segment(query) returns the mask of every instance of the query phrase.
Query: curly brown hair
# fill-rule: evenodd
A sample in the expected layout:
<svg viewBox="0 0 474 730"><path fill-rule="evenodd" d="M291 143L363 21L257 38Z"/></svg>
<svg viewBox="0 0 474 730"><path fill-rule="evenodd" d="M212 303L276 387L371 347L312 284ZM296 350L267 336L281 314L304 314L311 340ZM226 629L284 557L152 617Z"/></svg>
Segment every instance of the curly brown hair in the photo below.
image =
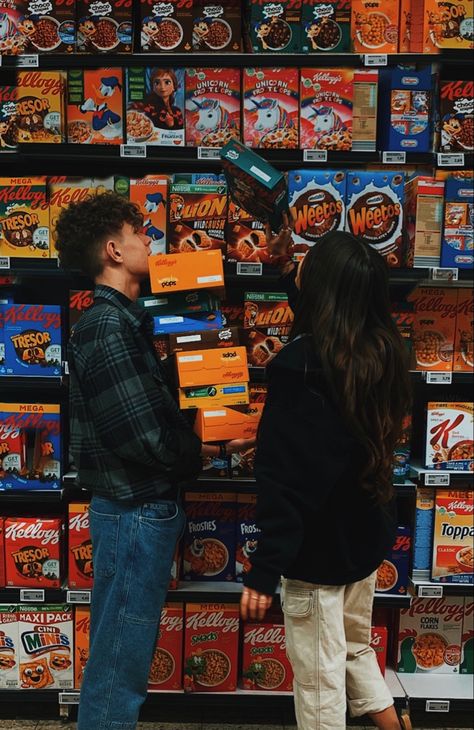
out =
<svg viewBox="0 0 474 730"><path fill-rule="evenodd" d="M101 248L109 236L120 235L124 223L130 224L134 230L141 230L143 223L143 217L137 206L118 194L109 191L93 196L86 200L71 204L60 213L56 227L57 239L56 244L61 266L66 269L79 270L93 279L102 273L103 267L102 253Z"/></svg>

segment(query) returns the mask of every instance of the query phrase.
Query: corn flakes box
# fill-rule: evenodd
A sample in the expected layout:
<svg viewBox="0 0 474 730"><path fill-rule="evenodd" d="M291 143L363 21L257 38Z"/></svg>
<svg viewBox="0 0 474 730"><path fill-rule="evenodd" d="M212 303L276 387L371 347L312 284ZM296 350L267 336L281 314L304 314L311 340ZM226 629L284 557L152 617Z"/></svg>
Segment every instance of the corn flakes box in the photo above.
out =
<svg viewBox="0 0 474 730"><path fill-rule="evenodd" d="M133 32L132 17L132 0L108 0L104 3L100 0L76 0L77 30L77 53L130 53L132 49Z"/></svg>
<svg viewBox="0 0 474 730"><path fill-rule="evenodd" d="M61 518L10 517L5 520L5 550L6 582L7 586L51 588L61 588L62 570L62 547L64 528Z"/></svg>
<svg viewBox="0 0 474 730"><path fill-rule="evenodd" d="M242 493L237 495L236 545L236 580L242 583L244 575L250 571L252 556L256 551L258 546L258 538L261 532L256 523L256 516L257 494L246 494Z"/></svg>
<svg viewBox="0 0 474 730"><path fill-rule="evenodd" d="M474 566L473 547L474 529L472 517L474 512L474 495L473 491L449 490L437 490L436 494L432 570L431 577L433 581L445 583L473 583L474 575Z"/></svg>
<svg viewBox="0 0 474 730"><path fill-rule="evenodd" d="M395 543L387 556L377 570L376 588L376 592L395 595L406 595L408 587L408 579L411 550L411 531L409 527L403 526L398 526L397 530Z"/></svg>
<svg viewBox="0 0 474 730"><path fill-rule="evenodd" d="M388 631L387 626L371 626L371 634L370 647L374 650L380 670L383 676L385 675L388 647Z"/></svg>
<svg viewBox="0 0 474 730"><path fill-rule="evenodd" d="M18 23L18 30L22 36L23 46L21 53L72 53L75 49L76 38L75 15L75 5L67 0L28 0L23 3L16 3L24 6L24 11Z"/></svg>
<svg viewBox="0 0 474 730"><path fill-rule="evenodd" d="M38 71L19 71L17 77L17 94L16 113L17 135L18 142L25 143L61 143L65 141L65 74L61 71Z"/></svg>
<svg viewBox="0 0 474 730"><path fill-rule="evenodd" d="M140 0L141 44L141 52L156 53L169 51L178 52L190 52L192 48L193 16L193 0L168 0L164 1L148 0Z"/></svg>
<svg viewBox="0 0 474 730"><path fill-rule="evenodd" d="M187 523L183 544L183 579L187 581L233 581L235 577L235 531L236 495L232 493L208 493L188 492L185 496L185 508Z"/></svg>
<svg viewBox="0 0 474 730"><path fill-rule="evenodd" d="M0 255L23 258L49 258L50 252L49 219L47 204L45 179L40 177L9 177L0 179Z"/></svg>
<svg viewBox="0 0 474 730"><path fill-rule="evenodd" d="M184 634L183 603L165 603L161 615L157 640L149 676L148 691L174 691L181 690L183 686L182 675L182 657Z"/></svg>
<svg viewBox="0 0 474 730"><path fill-rule="evenodd" d="M416 359L416 369L428 371L438 370L451 371L453 367L453 355L456 324L457 300L457 292L448 288L419 286L407 297L414 305L413 342Z"/></svg>
<svg viewBox="0 0 474 730"><path fill-rule="evenodd" d="M68 577L69 587L73 589L88 589L92 588L93 580L92 545L89 526L89 503L78 503L74 502L69 504L68 525Z"/></svg>
<svg viewBox="0 0 474 730"><path fill-rule="evenodd" d="M16 105L17 95L17 87L13 86L0 84L0 151L15 150L17 145L17 123L16 119L17 115Z"/></svg>
<svg viewBox="0 0 474 730"><path fill-rule="evenodd" d="M19 689L19 656L18 633L18 625L17 606L5 605L0 605L0 690L5 689Z"/></svg>
<svg viewBox="0 0 474 730"><path fill-rule="evenodd" d="M74 628L72 607L65 605L18 606L19 639L20 653L20 688L26 690L59 689L63 690L72 689L74 685L73 656Z"/></svg>
<svg viewBox="0 0 474 730"><path fill-rule="evenodd" d="M131 143L166 146L183 146L185 141L184 122L184 69L159 68L155 67L127 68L127 141Z"/></svg>
<svg viewBox="0 0 474 730"><path fill-rule="evenodd" d="M469 152L474 151L474 83L470 81L455 80L451 81L440 81L441 144L440 149L446 152L456 151Z"/></svg>
<svg viewBox="0 0 474 730"><path fill-rule="evenodd" d="M454 346L454 355L453 370L456 372L472 372L474 365L474 302L472 292L468 289L458 289L458 302L456 320L456 330Z"/></svg>
<svg viewBox="0 0 474 730"><path fill-rule="evenodd" d="M249 7L250 39L252 52L257 53L287 52L285 53L299 52L301 45L301 1L283 0L276 2L270 2L266 0L250 0Z"/></svg>
<svg viewBox="0 0 474 730"><path fill-rule="evenodd" d="M352 146L353 88L354 69L302 68L300 78L300 148L305 149L342 150L350 150Z"/></svg>
<svg viewBox="0 0 474 730"><path fill-rule="evenodd" d="M461 178L456 175L448 177L445 186L445 198L444 221L441 254L441 266L465 269L472 269L474 265L474 186L472 178Z"/></svg>
<svg viewBox="0 0 474 730"><path fill-rule="evenodd" d="M352 0L351 7L351 18L352 48L355 53L397 53L399 38L399 3L388 3L383 0Z"/></svg>
<svg viewBox="0 0 474 730"><path fill-rule="evenodd" d="M298 115L299 111L299 74L297 68L244 68L243 73L243 141L248 147L268 149L297 149L299 145Z"/></svg>
<svg viewBox="0 0 474 730"><path fill-rule="evenodd" d="M238 606L234 604L198 604L188 603L185 607L184 670L184 692L231 692L237 689L237 666L240 622Z"/></svg>
<svg viewBox="0 0 474 730"><path fill-rule="evenodd" d="M271 263L271 256L266 243L265 224L246 211L229 198L228 203L228 217L226 229L226 262L244 262Z"/></svg>
<svg viewBox="0 0 474 730"><path fill-rule="evenodd" d="M82 683L84 672L89 656L90 620L90 607L79 605L75 607L74 616L74 689L80 689Z"/></svg>
<svg viewBox="0 0 474 730"><path fill-rule="evenodd" d="M461 657L460 674L474 674L474 602L471 597L465 596L463 628L462 634Z"/></svg>
<svg viewBox="0 0 474 730"><path fill-rule="evenodd" d="M425 466L429 469L451 470L472 472L474 464L472 433L473 427L473 403L465 402L428 402L427 407L427 417L425 451Z"/></svg>
<svg viewBox="0 0 474 730"><path fill-rule="evenodd" d="M320 0L302 0L302 12L301 51L304 53L331 52L335 53L348 52L350 44L350 0L338 0L334 2L327 2Z"/></svg>
<svg viewBox="0 0 474 730"><path fill-rule="evenodd" d="M207 0L193 0L193 52L241 52L242 40L241 30L242 22L242 5L240 0L227 0L221 3L214 3Z"/></svg>
<svg viewBox="0 0 474 730"><path fill-rule="evenodd" d="M68 74L67 113L67 141L71 144L108 144L121 145L125 140L123 118L123 71L119 68L103 68L99 69L69 69Z"/></svg>
<svg viewBox="0 0 474 730"><path fill-rule="evenodd" d="M293 672L286 651L285 627L283 623L266 622L245 622L243 627L242 644L242 687L247 690L257 690L280 692L293 692Z"/></svg>
<svg viewBox="0 0 474 730"><path fill-rule="evenodd" d="M129 190L130 200L138 206L143 216L143 233L151 238L150 250L152 254L165 253L166 248L168 184L169 180L168 176L162 175L148 175L140 179L130 179L130 186Z"/></svg>
<svg viewBox="0 0 474 730"><path fill-rule="evenodd" d="M215 68L187 68L186 73L185 91L186 97L185 107L186 125L186 146L222 147L232 138L240 139L241 74L239 69Z"/></svg>
<svg viewBox="0 0 474 730"><path fill-rule="evenodd" d="M62 363L61 310L59 306L53 305L47 305L7 304L4 309L4 325L5 357L6 361L5 374L9 375L46 376L60 377L62 370Z"/></svg>
<svg viewBox="0 0 474 730"><path fill-rule="evenodd" d="M225 232L227 216L227 185L193 185L176 183L169 185L168 227L168 245L169 253L190 253L198 251L217 249L225 253Z"/></svg>

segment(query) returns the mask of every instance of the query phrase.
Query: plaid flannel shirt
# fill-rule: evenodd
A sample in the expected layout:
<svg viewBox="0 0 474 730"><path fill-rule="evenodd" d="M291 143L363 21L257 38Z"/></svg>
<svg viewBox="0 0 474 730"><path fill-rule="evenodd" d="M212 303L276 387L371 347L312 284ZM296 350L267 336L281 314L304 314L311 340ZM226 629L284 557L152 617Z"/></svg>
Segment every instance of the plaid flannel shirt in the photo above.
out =
<svg viewBox="0 0 474 730"><path fill-rule="evenodd" d="M179 409L168 385L166 374L155 353L152 341L152 320L144 310L121 293L107 286L97 286L94 293L94 305L82 315L72 334L68 349L70 380L70 448L76 466L80 485L101 496L114 500L138 503L155 498L168 498L175 495L178 482L195 478L201 469L200 441Z"/></svg>

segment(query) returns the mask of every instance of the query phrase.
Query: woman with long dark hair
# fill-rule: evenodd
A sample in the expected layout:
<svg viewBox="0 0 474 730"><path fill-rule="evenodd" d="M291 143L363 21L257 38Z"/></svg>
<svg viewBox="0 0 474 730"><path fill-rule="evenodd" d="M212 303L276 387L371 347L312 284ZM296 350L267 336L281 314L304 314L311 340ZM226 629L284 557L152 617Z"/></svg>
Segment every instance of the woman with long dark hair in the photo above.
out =
<svg viewBox="0 0 474 730"><path fill-rule="evenodd" d="M299 730L344 730L346 726L346 696L352 716L369 715L379 729L394 730L410 727L408 715L399 719L370 644L372 607L377 569L394 543L396 523L392 481L392 456L410 400L410 385L405 347L390 314L387 265L380 254L347 232L332 232L311 248L297 270L288 255L292 231L287 224L276 238L267 231L268 246L286 273L281 282L286 286L295 315L290 341L268 366L268 396L258 435L255 471L258 492L257 521L262 531L242 596L241 617L263 619L282 577L282 604L285 617L287 649L293 667L296 715Z"/></svg>

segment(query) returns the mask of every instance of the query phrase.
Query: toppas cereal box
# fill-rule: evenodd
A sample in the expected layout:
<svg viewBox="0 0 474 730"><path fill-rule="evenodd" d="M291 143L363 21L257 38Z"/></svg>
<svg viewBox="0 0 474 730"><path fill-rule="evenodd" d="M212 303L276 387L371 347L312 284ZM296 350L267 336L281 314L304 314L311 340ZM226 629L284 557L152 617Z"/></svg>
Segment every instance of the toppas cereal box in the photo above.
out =
<svg viewBox="0 0 474 730"><path fill-rule="evenodd" d="M185 613L184 674L184 689L188 692L194 691L205 692L226 692L235 691L237 686L237 667L239 632L239 609L235 604L192 604L186 604Z"/></svg>
<svg viewBox="0 0 474 730"><path fill-rule="evenodd" d="M107 191L114 190L114 185L115 181L113 177L103 178L89 178L69 177L61 181L54 181L48 180L47 186L48 192L49 222L51 239L54 245L57 239L56 232L57 221L62 210L68 207L70 203L80 202ZM53 244L50 256L52 257L58 255Z"/></svg>
<svg viewBox="0 0 474 730"><path fill-rule="evenodd" d="M74 637L73 614L71 607L67 605L43 606L18 606L20 658L20 689L72 689L74 685L73 656L73 645Z"/></svg>
<svg viewBox="0 0 474 730"><path fill-rule="evenodd" d="M19 685L19 655L17 606L0 605L0 690L5 689L18 689Z"/></svg>
<svg viewBox="0 0 474 730"><path fill-rule="evenodd" d="M454 359L453 370L458 372L462 371L471 372L474 367L474 302L472 290L468 289L459 289L456 322L456 331L454 347Z"/></svg>
<svg viewBox="0 0 474 730"><path fill-rule="evenodd" d="M350 0L342 0L325 2L324 0L302 0L302 53L331 52L335 53L348 51L350 44Z"/></svg>
<svg viewBox="0 0 474 730"><path fill-rule="evenodd" d="M281 624L267 622L263 623L246 622L243 627L242 664L242 676L243 688L249 690L258 690L292 692L293 688L293 674L290 662L286 653L285 626Z"/></svg>
<svg viewBox="0 0 474 730"><path fill-rule="evenodd" d="M243 72L243 140L245 145L256 148L273 149L298 149L299 134L298 125L299 99L299 76L297 68L245 68Z"/></svg>
<svg viewBox="0 0 474 730"><path fill-rule="evenodd" d="M464 605L464 597L444 597L435 599L412 598L411 607L400 609L398 630L395 634L397 663L396 670L403 673L425 673L448 674L459 673Z"/></svg>
<svg viewBox="0 0 474 730"><path fill-rule="evenodd" d="M156 646L150 671L148 689L163 691L178 690L182 689L182 656L184 632L183 603L166 603L162 609Z"/></svg>
<svg viewBox="0 0 474 730"><path fill-rule="evenodd" d="M291 0L280 0L276 2L265 0L250 0L249 14L250 18L250 36L252 47L254 53L279 51L289 53L300 51L301 28L301 2L295 2Z"/></svg>
<svg viewBox="0 0 474 730"><path fill-rule="evenodd" d="M46 186L44 178L36 177L29 177L21 178L12 177L8 178L0 178L0 255L5 256L35 258L48 258L50 254L49 217L46 201Z"/></svg>
<svg viewBox="0 0 474 730"><path fill-rule="evenodd" d="M18 23L18 30L22 37L23 44L22 53L72 53L75 49L76 36L75 21L75 4L67 0L28 0L23 3L15 3L24 6L24 13Z"/></svg>
<svg viewBox="0 0 474 730"><path fill-rule="evenodd" d="M72 332L75 326L84 312L92 306L93 302L93 290L70 290L69 295L69 331Z"/></svg>
<svg viewBox="0 0 474 730"><path fill-rule="evenodd" d="M19 517L10 517L5 520L5 547L6 569L6 582L7 586L50 588L60 588L62 581L62 547L64 528L61 518Z"/></svg>
<svg viewBox="0 0 474 730"><path fill-rule="evenodd" d="M166 0L162 1L152 0L140 0L141 28L141 52L157 53L165 51L183 52L190 52L192 48L193 12L193 0Z"/></svg>
<svg viewBox="0 0 474 730"><path fill-rule="evenodd" d="M224 282L222 255L220 250L203 250L190 253L184 253L163 255L161 254L149 256L149 265L151 290L155 293L191 290L198 289L223 288Z"/></svg>
<svg viewBox="0 0 474 730"><path fill-rule="evenodd" d="M399 3L388 3L384 0L352 0L351 9L351 21L352 43L354 52L369 53L374 51L382 53L398 53L399 25Z"/></svg>
<svg viewBox="0 0 474 730"><path fill-rule="evenodd" d="M186 146L222 147L232 138L240 139L240 122L241 84L240 69L214 68L187 68L186 73Z"/></svg>
<svg viewBox="0 0 474 730"><path fill-rule="evenodd" d="M51 305L22 305L9 304L4 307L4 331L6 364L5 371L6 375L49 376L60 376L62 371L61 346L61 312L59 306Z"/></svg>
<svg viewBox="0 0 474 730"><path fill-rule="evenodd" d="M408 236L408 248L406 252L406 266L411 267L437 267L440 261L442 228L444 201L444 182L428 177L414 176L405 184L405 226Z"/></svg>
<svg viewBox="0 0 474 730"><path fill-rule="evenodd" d="M119 68L102 68L100 69L69 69L68 74L67 111L68 124L67 129L67 142L73 144L120 144L124 142L123 106L123 71Z"/></svg>
<svg viewBox="0 0 474 730"><path fill-rule="evenodd" d="M293 317L286 294L277 292L246 292L245 297L244 322L244 333L249 365L255 367L265 367L282 348L288 340Z"/></svg>
<svg viewBox="0 0 474 730"><path fill-rule="evenodd" d="M116 53L131 52L133 32L132 23L132 0L108 0L104 2L100 0L76 0L77 26L77 52L82 53L95 53L99 52L108 53Z"/></svg>
<svg viewBox="0 0 474 730"><path fill-rule="evenodd" d="M214 3L207 0L193 0L194 17L193 24L193 50L199 52L214 51L227 52L237 52L241 51L242 40L241 33L242 17L241 19L242 5L240 0L227 0L221 3Z"/></svg>
<svg viewBox="0 0 474 730"><path fill-rule="evenodd" d="M149 175L141 179L130 179L130 186L129 191L130 201L137 204L143 216L143 233L151 238L150 250L152 254L166 253L167 240L166 236L167 222L168 177L163 175Z"/></svg>
<svg viewBox="0 0 474 730"><path fill-rule="evenodd" d="M236 495L229 493L203 493L191 492L185 494L185 508L187 520L187 525L184 537L183 572L183 580L212 581L233 581L235 577L235 535Z"/></svg>
<svg viewBox="0 0 474 730"><path fill-rule="evenodd" d="M227 186L222 184L212 185L196 185L181 183L172 183L169 188L169 200L168 247L170 253L187 253L206 250L219 249L224 253L225 241L225 231L227 215Z"/></svg>
<svg viewBox="0 0 474 730"><path fill-rule="evenodd" d="M404 178L402 173L369 172L347 172L347 187L346 230L370 245L386 258L388 265L392 267L401 267L403 260L403 208Z"/></svg>
<svg viewBox="0 0 474 730"><path fill-rule="evenodd" d="M461 657L460 674L474 674L474 602L471 597L466 596L464 608L464 616L462 636Z"/></svg>
<svg viewBox="0 0 474 730"><path fill-rule="evenodd" d="M17 86L0 85L0 151L15 150L17 143L17 113L16 109L17 91Z"/></svg>
<svg viewBox="0 0 474 730"><path fill-rule="evenodd" d="M440 81L441 150L446 152L457 151L474 151L474 81Z"/></svg>
<svg viewBox="0 0 474 730"><path fill-rule="evenodd" d="M339 171L293 170L288 174L289 196L289 204L294 226L293 240L294 242L293 251L297 258L301 258L322 236L331 231L344 230L345 224L345 210L346 176L345 172Z"/></svg>
<svg viewBox="0 0 474 730"><path fill-rule="evenodd" d="M79 689L82 683L84 672L89 656L90 619L90 607L79 605L75 607L74 626L74 688Z"/></svg>
<svg viewBox="0 0 474 730"><path fill-rule="evenodd" d="M389 554L379 567L377 573L376 592L397 595L405 595L407 591L408 578L411 549L411 531L409 527L398 526L397 531L396 540Z"/></svg>
<svg viewBox="0 0 474 730"><path fill-rule="evenodd" d="M19 71L17 78L17 112L18 142L51 143L61 143L65 141L64 129L65 125L64 97L65 81L64 71Z"/></svg>
<svg viewBox="0 0 474 730"><path fill-rule="evenodd" d="M472 472L474 467L473 438L473 402L450 402L446 403L434 402L428 402L427 407L426 447L425 466L430 469L452 470Z"/></svg>
<svg viewBox="0 0 474 730"><path fill-rule="evenodd" d="M302 68L300 82L300 145L301 149L350 150L352 146L353 84L354 69L332 69Z"/></svg>
<svg viewBox="0 0 474 730"><path fill-rule="evenodd" d="M445 189L445 199L444 226L441 253L441 266L469 269L474 268L474 178L463 178L453 175L446 180Z"/></svg>
<svg viewBox="0 0 474 730"><path fill-rule="evenodd" d="M261 532L256 523L256 514L257 494L246 494L242 493L237 495L236 545L236 581L242 581L245 574L249 572L251 568L252 555L256 552L258 545L258 538Z"/></svg>
<svg viewBox="0 0 474 730"><path fill-rule="evenodd" d="M69 587L76 589L83 588L87 589L92 588L93 580L92 545L89 527L89 503L69 503L69 509L68 532L68 579Z"/></svg>
<svg viewBox="0 0 474 730"><path fill-rule="evenodd" d="M388 645L388 630L386 626L371 626L371 638L370 647L374 650L382 675L385 676Z"/></svg>
<svg viewBox="0 0 474 730"><path fill-rule="evenodd" d="M428 152L431 148L432 119L433 115L432 104L433 80L430 67L419 71L397 69L381 69L380 74L380 90L381 100L379 118L379 138L383 149L396 151L403 150L422 152Z"/></svg>
<svg viewBox="0 0 474 730"><path fill-rule="evenodd" d="M473 583L474 559L474 527L473 523L474 503L474 495L472 491L436 490L436 496L432 572L431 576L433 581L452 583Z"/></svg>
<svg viewBox="0 0 474 730"><path fill-rule="evenodd" d="M184 69L145 67L127 69L127 142L145 144L150 145L175 146L183 146L185 141L184 122Z"/></svg>
<svg viewBox="0 0 474 730"><path fill-rule="evenodd" d="M176 353L176 362L180 388L203 386L215 383L234 383L245 382L249 380L246 351L244 347L213 349Z"/></svg>
<svg viewBox="0 0 474 730"><path fill-rule="evenodd" d="M452 371L453 367L453 352L456 323L457 301L457 292L448 288L424 287L418 286L408 298L414 304L413 341L416 358L416 369L429 371L436 370Z"/></svg>
<svg viewBox="0 0 474 730"><path fill-rule="evenodd" d="M229 198L228 201L228 220L226 228L226 242L227 246L226 259L229 262L245 262L270 263L271 259L266 243L265 224L251 215Z"/></svg>

